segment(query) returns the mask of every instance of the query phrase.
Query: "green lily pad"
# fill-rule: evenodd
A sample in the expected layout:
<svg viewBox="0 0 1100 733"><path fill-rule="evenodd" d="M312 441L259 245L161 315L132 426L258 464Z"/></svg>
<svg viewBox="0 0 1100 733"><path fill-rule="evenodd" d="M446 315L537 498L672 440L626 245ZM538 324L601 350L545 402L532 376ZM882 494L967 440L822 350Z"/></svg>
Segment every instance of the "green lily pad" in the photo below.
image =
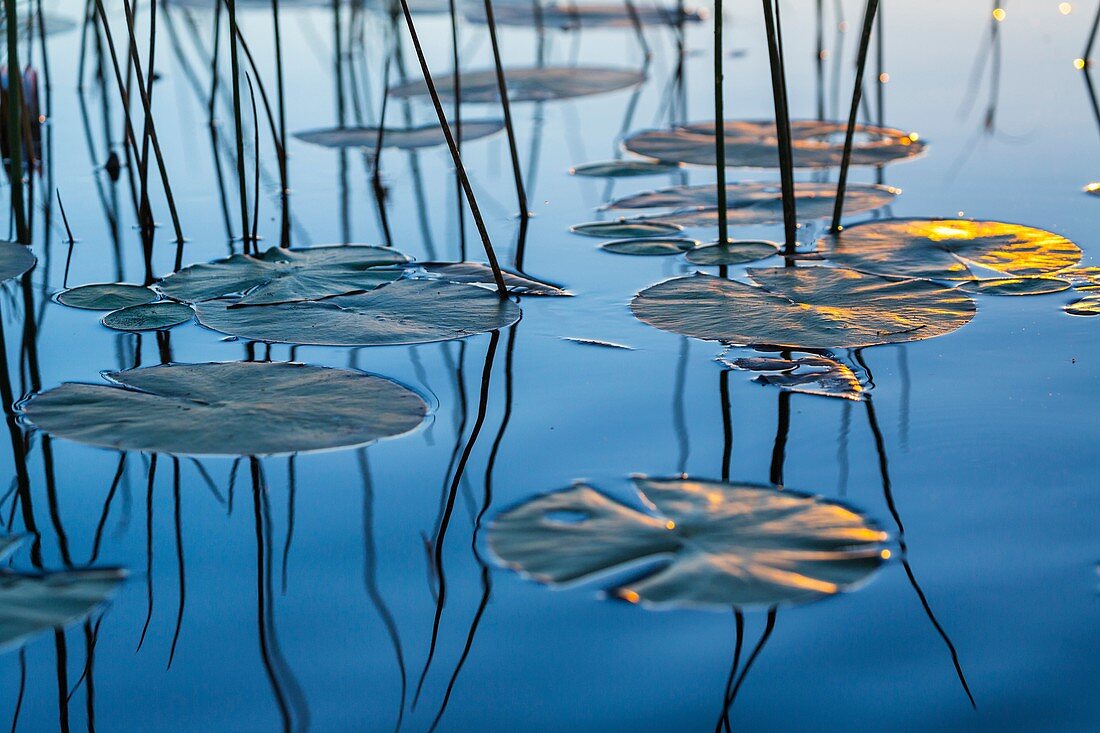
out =
<svg viewBox="0 0 1100 733"><path fill-rule="evenodd" d="M634 298L630 307L637 318L656 328L696 338L743 346L764 345L801 349L855 348L920 340L951 333L969 322L977 312L974 302L968 295L926 280L895 280L845 269L821 267L748 269L752 284L700 274L668 280L645 289Z"/></svg>
<svg viewBox="0 0 1100 733"><path fill-rule="evenodd" d="M882 544L889 538L868 519L840 504L805 494L763 486L681 478L638 478L633 480L647 511L639 511L585 485L537 497L498 516L489 529L489 545L503 563L543 584L559 585L588 580L651 560L641 576L609 591L612 596L653 607L740 608L806 602L852 589L867 580L887 555Z"/></svg>
<svg viewBox="0 0 1100 733"><path fill-rule="evenodd" d="M399 252L379 247L365 246L324 246L301 249L284 249L272 247L259 256L240 255L184 268L162 280L157 287L166 295L180 301L194 303L234 295L242 295L235 305L269 305L309 300L318 300L337 295L368 291L397 280L404 273L398 269L383 269L383 266L405 264L409 259Z"/></svg>
<svg viewBox="0 0 1100 733"><path fill-rule="evenodd" d="M56 295L56 300L66 306L89 310L112 311L157 300L157 294L150 288L134 284L118 283L84 285L62 291Z"/></svg>
<svg viewBox="0 0 1100 733"><path fill-rule="evenodd" d="M569 173L574 176L612 178L646 176L664 174L674 171L680 167L676 164L668 164L636 159L627 159L589 163L576 166L570 169Z"/></svg>
<svg viewBox="0 0 1100 733"><path fill-rule="evenodd" d="M1063 307L1063 310L1070 315L1079 316L1095 316L1100 315L1100 294L1089 294Z"/></svg>
<svg viewBox="0 0 1100 733"><path fill-rule="evenodd" d="M127 307L107 314L101 321L106 326L115 330L134 331L164 330L189 321L194 315L192 308L183 304L171 301L162 301Z"/></svg>
<svg viewBox="0 0 1100 733"><path fill-rule="evenodd" d="M753 380L763 385L777 387L784 391L859 401L864 398L864 388L854 373L848 366L827 357L816 355L808 355L794 359L755 357L740 358L732 360L720 359L721 363L734 369L763 373Z"/></svg>
<svg viewBox="0 0 1100 733"><path fill-rule="evenodd" d="M107 601L126 576L125 570L113 568L103 568L29 574L0 569L0 649L8 650L22 645L39 633L66 626L86 616ZM0 539L5 557L23 542L23 536L10 535Z"/></svg>
<svg viewBox="0 0 1100 733"><path fill-rule="evenodd" d="M496 287L491 268L487 264L476 262L428 262L417 264L426 271L448 282L474 284L495 289ZM531 278L512 271L502 270L502 276L508 291L519 295L532 296L571 296L571 293L556 285Z"/></svg>
<svg viewBox="0 0 1100 733"><path fill-rule="evenodd" d="M634 221L623 219L613 221L599 222L593 222L575 225L570 229L573 233L585 236L604 238L652 238L676 234L683 231L683 227L675 224L669 224L659 221Z"/></svg>
<svg viewBox="0 0 1100 733"><path fill-rule="evenodd" d="M1062 236L1036 228L993 221L976 221L953 219L887 219L863 223L848 227L838 234L825 236L818 243L823 255L833 262L854 269L884 275L951 280L978 280L983 276L971 268L976 267L1016 278L1033 277L1057 272L1076 264L1082 256L1081 250L1072 242Z"/></svg>
<svg viewBox="0 0 1100 733"><path fill-rule="evenodd" d="M505 328L520 319L520 309L516 304L478 286L416 279L401 280L369 292L335 297L320 301L293 302L279 305L235 307L232 300L207 301L196 305L198 323L217 331L251 340L309 345L360 346L414 344L449 340Z"/></svg>
<svg viewBox="0 0 1100 733"><path fill-rule="evenodd" d="M1055 293L1069 289L1071 285L1069 281L1051 277L1033 277L1029 278L1001 278L965 281L958 288L974 294L1004 296L1018 296L1039 295Z"/></svg>
<svg viewBox="0 0 1100 733"><path fill-rule="evenodd" d="M716 126L714 120L678 126L668 129L643 131L627 137L622 144L627 151L659 162L715 166ZM770 169L779 167L778 139L774 121L726 121L725 126L725 162L727 166ZM840 166L847 123L812 120L792 120L791 127L794 168L819 168ZM870 165L880 166L892 162L914 158L924 152L925 145L917 136L897 129L858 124L857 136L852 152L851 165L859 166Z"/></svg>
<svg viewBox="0 0 1100 733"><path fill-rule="evenodd" d="M24 417L41 430L60 438L113 449L196 455L263 455L310 451L361 445L414 430L427 414L427 405L415 392L387 379L357 371L284 363L231 362L198 364L173 364L109 373L113 385L68 383L33 396L22 406Z"/></svg>
<svg viewBox="0 0 1100 733"><path fill-rule="evenodd" d="M720 242L699 247L687 253L686 259L691 263L703 266L725 266L742 264L760 260L776 255L779 251L779 246L772 242L760 240Z"/></svg>
<svg viewBox="0 0 1100 733"><path fill-rule="evenodd" d="M635 86L645 81L645 73L641 71L595 66L542 66L536 67L504 69L504 73L510 100L514 102L561 100L611 92ZM494 69L463 71L460 76L462 101L468 103L495 103L499 100L497 75ZM428 97L428 89L422 79L391 87L390 94L398 98ZM433 80L439 97L446 101L453 101L455 76L449 74L436 76Z"/></svg>
<svg viewBox="0 0 1100 733"><path fill-rule="evenodd" d="M378 127L338 127L295 133L295 137L307 143L329 148L360 148L373 151L377 148ZM416 150L445 144L446 140L440 125L435 123L418 127L386 129L383 136L383 146L406 150ZM505 127L501 120L463 120L461 127L461 142L469 142L496 134ZM458 138L458 128L452 124L451 131Z"/></svg>
<svg viewBox="0 0 1100 733"><path fill-rule="evenodd" d="M699 243L694 240L679 238L644 238L636 239L610 241L599 245L602 250L617 254L640 256L663 256L683 254L694 249Z"/></svg>
<svg viewBox="0 0 1100 733"><path fill-rule="evenodd" d="M0 242L0 282L4 282L21 276L34 267L37 261L29 247L14 242Z"/></svg>

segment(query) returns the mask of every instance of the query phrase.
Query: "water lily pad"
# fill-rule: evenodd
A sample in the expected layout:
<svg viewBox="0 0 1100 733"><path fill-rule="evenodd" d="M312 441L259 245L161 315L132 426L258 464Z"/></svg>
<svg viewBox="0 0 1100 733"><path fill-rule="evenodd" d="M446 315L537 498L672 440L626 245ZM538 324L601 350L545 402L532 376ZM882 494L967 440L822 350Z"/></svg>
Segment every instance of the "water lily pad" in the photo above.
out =
<svg viewBox="0 0 1100 733"><path fill-rule="evenodd" d="M650 161L633 159L619 160L589 163L576 166L570 169L569 173L576 176L613 178L645 176L664 174L674 171L679 168L678 164L668 164Z"/></svg>
<svg viewBox="0 0 1100 733"><path fill-rule="evenodd" d="M0 242L0 282L4 282L21 276L34 267L37 261L29 247L11 242Z"/></svg>
<svg viewBox="0 0 1100 733"><path fill-rule="evenodd" d="M694 240L679 238L644 238L636 239L610 241L599 245L602 250L617 254L640 256L663 256L683 254L694 249L699 243Z"/></svg>
<svg viewBox="0 0 1100 733"><path fill-rule="evenodd" d="M496 287L491 268L487 264L476 262L428 262L417 264L424 270L449 282L474 284L495 289ZM572 296L570 292L554 284L541 281L507 270L502 270L502 276L509 292L528 296Z"/></svg>
<svg viewBox="0 0 1100 733"><path fill-rule="evenodd" d="M307 143L330 148L360 148L373 151L377 148L378 127L338 127L295 133L295 137ZM406 150L412 150L443 145L447 141L439 124L434 123L418 127L386 129L383 136L383 146ZM505 128L502 120L463 120L461 127L461 142L468 142L493 135ZM452 125L452 134L458 138L458 128Z"/></svg>
<svg viewBox="0 0 1100 733"><path fill-rule="evenodd" d="M502 562L544 584L558 585L587 580L650 561L641 576L609 591L616 597L654 607L750 607L805 602L849 590L864 582L881 565L886 534L863 516L840 504L806 494L764 486L681 478L635 478L635 486L649 512L638 511L584 484L538 497L500 515L490 527L489 545Z"/></svg>
<svg viewBox="0 0 1100 733"><path fill-rule="evenodd" d="M1100 294L1089 294L1063 307L1063 310L1070 315L1079 316L1095 316L1100 315Z"/></svg>
<svg viewBox="0 0 1100 733"><path fill-rule="evenodd" d="M39 429L58 437L111 449L199 455L264 455L355 446L406 433L421 424L428 407L416 393L390 380L357 371L284 363L231 362L222 363L162 365L107 374L114 385L67 383L32 397L22 406L24 416Z"/></svg>
<svg viewBox="0 0 1100 733"><path fill-rule="evenodd" d="M56 297L57 301L69 307L91 310L112 311L157 300L157 294L150 288L134 284L118 283L104 283L79 286L59 292Z"/></svg>
<svg viewBox="0 0 1100 733"><path fill-rule="evenodd" d="M633 16L625 4L589 4L555 3L537 6L533 3L494 3L494 19L496 24L504 26L553 28L567 30L582 28L596 29L619 28L631 28L636 22L648 26L676 26L682 23L698 22L704 19L706 14L699 10L688 8L664 7L656 5L637 5ZM487 22L483 4L471 3L466 6L465 15L469 21L483 24Z"/></svg>
<svg viewBox="0 0 1100 733"><path fill-rule="evenodd" d="M268 305L308 300L318 300L332 296L371 290L396 280L404 273L398 269L383 269L382 266L407 263L408 258L399 252L386 248L367 246L324 246L301 249L284 249L272 247L259 256L240 255L184 268L161 281L157 287L167 295L181 301L192 303L233 295L242 295L236 305Z"/></svg>
<svg viewBox="0 0 1100 733"><path fill-rule="evenodd" d="M675 224L669 224L659 221L635 221L623 219L613 221L584 223L571 227L572 233L588 236L602 238L651 238L674 234L683 231L683 227Z"/></svg>
<svg viewBox="0 0 1100 733"><path fill-rule="evenodd" d="M778 253L779 247L776 243L760 240L737 241L721 242L700 247L688 253L686 259L691 263L704 266L725 266L742 264L768 258Z"/></svg>
<svg viewBox="0 0 1100 733"><path fill-rule="evenodd" d="M1100 267L1095 266L1085 267L1077 266L1055 273L1056 277L1068 280L1073 288L1080 291L1100 290Z"/></svg>
<svg viewBox="0 0 1100 733"><path fill-rule="evenodd" d="M700 274L663 281L640 292L630 304L634 315L653 327L692 337L736 345L766 345L801 349L853 348L920 340L951 333L969 322L977 311L973 300L964 293L924 280L895 280L846 269L819 267L748 269L752 284Z"/></svg>
<svg viewBox="0 0 1100 733"><path fill-rule="evenodd" d="M1031 278L1001 278L967 281L963 282L959 288L968 292L983 295L1014 296L1040 295L1060 292L1068 289L1072 286L1069 281L1051 277L1035 277Z"/></svg>
<svg viewBox="0 0 1100 733"><path fill-rule="evenodd" d="M190 306L171 301L161 301L132 306L108 313L101 321L106 326L115 330L134 331L164 330L189 321L195 315Z"/></svg>
<svg viewBox="0 0 1100 733"><path fill-rule="evenodd" d="M1035 277L1071 267L1080 260L1082 252L1074 243L1059 235L1036 228L994 221L974 221L954 219L886 219L863 223L845 228L839 235L829 235L819 240L819 248L829 260L847 267L877 274L948 280L977 280L984 276L975 267L999 273L1006 277Z"/></svg>
<svg viewBox="0 0 1100 733"><path fill-rule="evenodd" d="M17 20L17 25L21 40L25 40L29 37L38 38L40 30L44 28L46 36L69 32L77 27L77 22L70 17L49 13L43 13L40 20L38 13L23 13ZM6 36L7 30L6 18L0 16L0 37Z"/></svg>
<svg viewBox="0 0 1100 733"><path fill-rule="evenodd" d="M716 125L713 120L658 130L643 131L627 137L623 144L627 151L660 162L715 166ZM778 140L774 121L726 121L725 126L725 164L732 167L779 168ZM846 123L811 120L792 120L791 125L794 168L818 168L840 166ZM923 153L925 146L916 136L893 128L859 125L851 159L851 165L880 165L913 158Z"/></svg>
<svg viewBox="0 0 1100 733"><path fill-rule="evenodd" d="M660 220L691 227L715 226L718 221L717 185L681 186L636 194L615 200L605 205L604 209L637 209L668 208L677 210L660 216ZM727 185L727 220L731 225L744 226L783 222L782 190L778 184L761 182L744 182ZM798 218L804 221L832 217L837 189L832 183L797 182L795 189L795 196ZM852 183L846 189L844 212L849 215L871 211L891 204L901 189L878 185Z"/></svg>
<svg viewBox="0 0 1100 733"><path fill-rule="evenodd" d="M366 293L334 297L321 301L292 302L279 305L235 307L232 300L207 301L196 306L198 321L208 328L238 337L262 341L309 345L362 346L428 343L465 337L506 327L520 319L520 309L514 302L500 299L497 294L477 286L429 280L399 280L389 285Z"/></svg>
<svg viewBox="0 0 1100 733"><path fill-rule="evenodd" d="M640 71L594 66L546 66L542 67L504 69L510 100L515 102L560 100L610 92L638 85L645 80L645 73ZM499 100L496 70L488 69L476 71L463 71L460 76L462 101L469 103L494 103ZM389 93L399 98L428 97L428 89L422 79L392 87ZM439 97L447 101L454 101L454 75L441 75L433 78Z"/></svg>
<svg viewBox="0 0 1100 733"><path fill-rule="evenodd" d="M763 373L754 380L761 384L777 387L785 391L857 401L864 399L864 390L859 380L849 367L835 360L820 355L808 355L794 359L755 357L739 358L734 360L720 359L721 363L735 369Z"/></svg>

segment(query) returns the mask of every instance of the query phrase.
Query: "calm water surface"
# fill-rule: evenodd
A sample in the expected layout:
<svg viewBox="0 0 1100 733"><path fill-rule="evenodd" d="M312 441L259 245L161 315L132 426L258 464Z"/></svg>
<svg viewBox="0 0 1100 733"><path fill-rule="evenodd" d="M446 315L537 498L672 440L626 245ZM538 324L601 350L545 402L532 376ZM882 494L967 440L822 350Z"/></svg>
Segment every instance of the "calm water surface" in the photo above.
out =
<svg viewBox="0 0 1100 733"><path fill-rule="evenodd" d="M149 490L149 457L131 453L106 515L96 563L128 567L132 574L106 610L57 638L49 633L0 658L0 721L17 719L17 730L186 731L372 731L427 730L445 704L439 731L712 731L735 645L733 613L648 610L600 599L598 583L553 592L496 566L473 519L584 477L622 501L635 504L629 474L720 476L725 446L719 346L656 330L634 319L626 306L638 289L692 268L680 258L618 257L567 231L609 197L662 186L714 181L710 169L606 183L567 175L570 165L613 157L621 132L713 117L710 24L687 28L683 98L668 106L678 59L674 34L658 27L646 31L654 55L641 90L514 108L532 208L526 270L571 289L574 299L523 299L523 321L497 335L426 346L354 349L249 345L190 324L170 332L170 340L116 334L98 325L98 314L64 308L48 300L61 287L65 249L56 211L48 235L39 214L34 299L41 384L99 380L99 371L140 365L262 358L361 368L411 385L433 404L429 421L414 433L363 449L239 462L202 458L212 489L192 460L160 458ZM786 486L848 501L897 534L879 477L886 461L913 578L895 558L859 591L777 613L776 625L737 698L730 720L739 731L1088 731L1100 729L1096 481L1100 440L1100 321L1062 313L1072 294L979 299L979 317L952 336L865 351L882 445L877 446L865 404L774 392L735 372L729 378L732 479L765 483L778 459ZM1100 136L1081 72L1075 69L1095 8L1077 3L1064 15L1054 0L1013 1L994 35L987 1L885 0L885 121L930 141L927 156L882 170L884 181L905 191L891 208L894 216L970 216L1024 223L1064 234L1085 250L1084 264L1100 264L1099 201L1081 190L1100 175ZM77 237L69 284L143 278L140 247L125 179L113 186L101 169L108 142L121 154L119 104L112 87L104 131L104 94L88 81L83 114L76 85L80 32L50 35L52 174ZM164 5L158 36L157 120L188 240L187 262L224 257L230 247L214 165L234 184L231 116L219 105L221 140L212 147L205 104L213 13ZM350 13L341 16L344 94L338 95L331 8L285 10L289 130L378 119L386 21L370 15L362 42L349 42ZM88 563L120 454L35 435L27 458L46 567ZM359 155L290 143L295 244L383 241L368 163ZM460 258L451 161L443 147L414 154L387 150L381 165L394 246L418 259ZM754 3L729 4L726 114L748 120L773 116L762 16ZM508 255L517 234L506 138L467 143L464 156L496 245ZM548 62L642 67L642 55L632 30L548 32L543 51ZM791 103L796 118L817 114L813 3L783 3ZM439 581L427 550L456 454L481 415L484 422L465 471L444 547L445 598L435 653L415 707L412 699L429 654ZM837 35L834 3L827 3L825 108L846 114L856 33ZM278 234L275 157L262 135L264 176L260 232L273 244ZM450 29L445 15L417 15L434 70L450 68ZM261 9L242 13L242 27L263 69L272 68L271 25ZM501 29L506 61L531 66L539 53L534 29ZM491 63L484 25L462 24L463 63L481 69ZM3 299L9 363L19 375L20 292ZM170 272L174 250L160 201L156 271ZM429 104L390 108L422 125L435 120ZM764 633L765 613L747 614L747 648ZM115 257L108 215L118 201L121 259ZM782 238L779 226L734 230L738 237ZM76 21L84 3L66 0L46 6ZM730 170L733 180L775 180L771 172ZM562 337L613 341L633 351L580 344ZM863 4L844 1L846 20L856 28ZM977 703L972 709L956 671L949 643ZM469 220L465 243L474 258L480 245ZM833 64L840 52L840 93L833 95ZM469 106L470 117L498 115L492 107ZM874 183L876 171L860 169L853 179Z"/></svg>

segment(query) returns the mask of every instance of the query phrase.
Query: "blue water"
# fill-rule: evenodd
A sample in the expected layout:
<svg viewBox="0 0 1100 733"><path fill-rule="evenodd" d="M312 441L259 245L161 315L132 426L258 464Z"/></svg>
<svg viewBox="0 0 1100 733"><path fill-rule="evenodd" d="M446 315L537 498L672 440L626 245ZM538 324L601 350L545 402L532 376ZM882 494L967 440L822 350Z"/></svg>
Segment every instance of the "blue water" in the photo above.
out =
<svg viewBox="0 0 1100 733"><path fill-rule="evenodd" d="M514 109L532 209L526 270L569 287L576 298L523 300L524 319L512 330L447 344L359 349L273 346L271 358L362 369L396 379L428 396L434 411L418 432L362 449L260 461L266 491L255 505L250 464L226 459L201 459L229 506L212 493L191 461L182 458L177 512L170 456L159 456L151 503L146 502L147 457L132 453L107 519L97 564L125 566L132 574L108 608L94 616L94 664L81 625L0 656L0 725L12 719L25 670L17 730L86 729L105 731L379 731L428 729L441 706L487 587L487 603L440 723L439 731L710 731L718 718L734 644L733 613L648 610L599 598L599 584L551 591L494 565L482 537L472 546L473 520L486 498L486 462L510 406L492 478L488 515L583 477L623 501L634 503L629 474L720 476L723 446L718 346L658 331L632 318L626 304L638 289L688 269L680 258L617 257L568 232L605 199L604 183L568 177L568 166L613 156L631 91ZM1072 318L1060 310L1072 293L1024 298L981 298L975 321L946 338L866 350L876 415L913 574L950 641L977 703L972 709L945 645L896 557L859 591L778 613L776 626L732 708L733 729L744 731L1090 731L1100 729L1096 479L1100 440L1100 319ZM1080 189L1100 176L1100 137L1075 60L1081 53L1095 9L1076 2L1066 15L1050 0L1009 3L993 47L988 2L884 2L885 121L930 141L926 157L885 169L885 181L904 190L890 211L896 216L973 216L1028 224L1064 234L1085 250L1084 264L1100 264L1096 200ZM52 172L77 238L69 284L142 278L141 253L125 178L118 185L123 257L117 262L95 181L105 185L101 96L89 81L86 95L96 154L89 152L75 88L80 32L50 36ZM223 256L230 249L216 188L206 109L185 71L209 84L208 64L195 50L184 10L165 5L158 34L156 115L193 263ZM784 461L784 485L848 501L897 534L883 491L866 405L794 394ZM28 460L46 567L87 562L119 454L34 435ZM99 371L133 366L138 338L101 328L97 315L47 301L61 285L65 248L54 210L53 232L37 231L38 353L42 385L98 380ZM295 245L382 240L365 160L291 141ZM459 257L452 168L445 148L410 155L387 150L382 166L395 247L419 259ZM337 124L331 9L287 10L284 19L290 130ZM762 16L753 3L735 3L727 16L727 113L731 119L773 116ZM781 396L735 372L730 378L733 480L768 481ZM411 699L428 654L436 607L425 537L433 532L453 450L471 435L487 359L493 359L483 431L474 446L444 545L446 596L435 655L414 709ZM505 138L469 142L464 157L494 240L506 256L515 238L515 203ZM815 115L813 4L783 3L792 114ZM642 56L631 30L547 34L548 60L639 67ZM140 338L140 363L234 360L248 356L248 346L191 324L170 331L170 356L149 335ZM647 31L654 54L630 130L667 124L664 98L677 56L671 32ZM703 23L686 31L686 120L712 118L711 26ZM374 120L380 99L384 21L371 15L355 59L363 120ZM434 70L450 67L450 28L444 15L419 15L417 20ZM274 154L265 133L261 233L276 243L278 218ZM242 12L242 28L265 74L272 64L271 27L263 11ZM501 29L506 60L521 66L535 61L534 30ZM490 63L484 27L462 24L463 62L475 69ZM21 300L3 299L9 363L18 374ZM158 197L157 273L169 272L174 252L166 209ZM233 194L232 121L222 104L219 157ZM616 182L611 195L681 183L680 174ZM855 31L843 35L841 110L850 95ZM119 102L110 86L110 138L121 154ZM203 44L210 44L211 12L190 11ZM993 90L986 65L971 85L972 68L983 59L1000 67L999 89ZM764 631L763 612L747 617L747 647ZM826 32L829 75L837 50L831 7ZM55 479L56 519L49 512L46 445ZM402 674L385 618L394 619L407 696L402 709ZM780 227L754 227L734 235L780 239ZM83 4L68 0L46 6L76 20ZM632 351L579 344L562 337L610 340ZM168 666L181 600L181 567L186 591L175 654ZM434 119L428 104L411 106L416 123ZM713 171L692 169L689 183L713 181ZM863 7L842 3L853 30ZM481 246L467 221L470 256ZM354 101L344 96L346 120L355 120ZM59 667L72 699L58 693ZM173 49L168 18L184 51Z"/></svg>

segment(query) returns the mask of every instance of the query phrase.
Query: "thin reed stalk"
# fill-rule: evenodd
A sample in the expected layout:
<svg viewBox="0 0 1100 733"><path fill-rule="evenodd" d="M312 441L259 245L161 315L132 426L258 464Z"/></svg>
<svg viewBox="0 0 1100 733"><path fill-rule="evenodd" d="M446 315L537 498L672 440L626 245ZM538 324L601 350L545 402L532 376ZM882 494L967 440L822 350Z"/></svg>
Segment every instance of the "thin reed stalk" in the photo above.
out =
<svg viewBox="0 0 1100 733"><path fill-rule="evenodd" d="M729 242L727 208L724 97L723 0L715 0L714 35L714 95L715 117L715 145L717 180L718 224L718 241L723 244Z"/></svg>
<svg viewBox="0 0 1100 733"><path fill-rule="evenodd" d="M239 29L237 24L236 5L235 0L224 0L227 8L230 33L229 35L234 125L236 140L236 157L243 249L246 254L250 251L250 237L247 183L244 158L244 146L240 80L240 68L238 46Z"/></svg>
<svg viewBox="0 0 1100 733"><path fill-rule="evenodd" d="M24 200L22 132L23 125L22 74L18 54L18 21L16 0L3 0L6 18L7 44L8 112L6 121L9 144L9 175L11 187L11 207L15 225L17 241L23 244L30 244L30 236Z"/></svg>
<svg viewBox="0 0 1100 733"><path fill-rule="evenodd" d="M488 26L498 89L506 131L518 205L521 220L526 220L530 215L527 198L518 152L505 75L502 62L494 14L492 6L492 0L484 0L487 26ZM405 6L405 0L401 2Z"/></svg>
<svg viewBox="0 0 1100 733"><path fill-rule="evenodd" d="M768 45L779 152L785 239L785 254L790 255L794 253L797 233L797 213L795 207L795 195L793 173L793 161L788 103L787 99L781 35L780 27L778 21L777 4L773 6L773 0L763 0L763 5Z"/></svg>

